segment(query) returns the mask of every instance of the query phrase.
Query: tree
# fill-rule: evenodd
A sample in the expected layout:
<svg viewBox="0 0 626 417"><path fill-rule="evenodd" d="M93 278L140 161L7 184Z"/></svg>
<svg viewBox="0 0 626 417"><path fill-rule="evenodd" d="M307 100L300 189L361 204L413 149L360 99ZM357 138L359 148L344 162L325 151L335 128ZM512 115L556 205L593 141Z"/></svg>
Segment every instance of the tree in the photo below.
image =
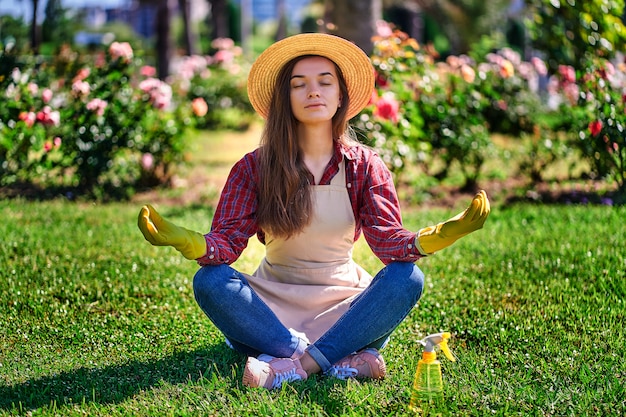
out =
<svg viewBox="0 0 626 417"><path fill-rule="evenodd" d="M157 74L160 79L164 80L169 74L169 68L172 51L171 30L171 19L170 0L157 0L157 9L155 27L156 25L156 35L157 37L155 45L157 57Z"/></svg>
<svg viewBox="0 0 626 417"><path fill-rule="evenodd" d="M62 7L61 0L48 0L44 10L44 20L41 29L41 41L44 42L60 44L65 43L70 43L72 39L72 26L70 21L66 17L66 9Z"/></svg>
<svg viewBox="0 0 626 417"><path fill-rule="evenodd" d="M326 0L325 5L326 10L325 14L326 26L329 32L350 40L356 44L368 54L372 52L373 46L372 41L376 28L376 22L382 18L382 0Z"/></svg>
<svg viewBox="0 0 626 417"><path fill-rule="evenodd" d="M479 0L412 0L430 17L437 23L446 36L450 44L450 54L458 54L467 53L473 44L479 40L485 35L491 35L494 30L504 32L506 21L506 12L511 0L493 0L489 1Z"/></svg>
<svg viewBox="0 0 626 417"><path fill-rule="evenodd" d="M186 55L192 55L196 53L196 43L197 45L195 34L192 28L190 12L190 4L189 0L178 0L179 9L182 17L183 25L183 38L185 49Z"/></svg>
<svg viewBox="0 0 626 417"><path fill-rule="evenodd" d="M221 38L226 38L230 36L229 17L228 4L227 0L209 0L211 7L211 12L210 14L212 30L212 39Z"/></svg>
<svg viewBox="0 0 626 417"><path fill-rule="evenodd" d="M31 28L31 32L30 36L31 40L31 49L36 56L39 52L40 40L39 33L39 29L37 21L38 9L39 4L39 0L32 0L33 6L32 11Z"/></svg>
<svg viewBox="0 0 626 417"><path fill-rule="evenodd" d="M570 65L576 68L582 68L590 57L610 58L614 56L618 47L622 48L626 41L626 29L622 20L624 11L624 0L587 0L583 1L545 0L527 0L528 16L526 21L534 47L544 52L548 63L553 71L560 64Z"/></svg>
<svg viewBox="0 0 626 417"><path fill-rule="evenodd" d="M156 8L155 25L155 32L156 36L155 47L156 58L157 76L163 80L169 75L169 69L172 52L171 25L172 8L174 7L173 0L139 0L140 6L150 6Z"/></svg>

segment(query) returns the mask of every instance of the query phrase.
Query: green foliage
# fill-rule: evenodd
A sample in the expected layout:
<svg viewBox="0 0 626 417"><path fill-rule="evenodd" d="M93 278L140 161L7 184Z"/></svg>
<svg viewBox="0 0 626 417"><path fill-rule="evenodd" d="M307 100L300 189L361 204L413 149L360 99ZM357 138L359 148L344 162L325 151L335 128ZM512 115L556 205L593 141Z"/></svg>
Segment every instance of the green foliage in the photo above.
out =
<svg viewBox="0 0 626 417"><path fill-rule="evenodd" d="M192 278L198 267L171 248L151 247L136 228L137 208L126 204L78 204L59 201L40 203L0 200L0 298L0 353L0 416L100 416L209 415L232 416L288 415L309 416L409 416L408 403L421 346L416 342L430 332L451 331L450 347L458 360L453 363L441 356L446 401L441 404L421 404L425 415L458 416L521 416L536 415L601 416L626 414L625 387L624 304L626 297L625 207L526 205L493 208L485 228L440 253L417 262L426 277L424 293L418 305L393 334L383 353L389 370L385 381L339 381L319 376L271 392L246 387L241 383L245 358L227 348L222 335L203 314L193 297ZM209 230L212 208L161 207L163 216L194 230ZM413 230L449 217L454 210L404 211L405 224ZM264 251L253 241L236 266L251 273ZM381 267L362 240L358 242L354 259L373 273ZM571 234L573 223L582 233Z"/></svg>
<svg viewBox="0 0 626 417"><path fill-rule="evenodd" d="M22 18L15 18L8 15L0 16L0 53L14 53L23 51L28 47L29 28ZM4 73L2 71L0 67L0 73Z"/></svg>
<svg viewBox="0 0 626 417"><path fill-rule="evenodd" d="M529 9L529 16L526 22L533 42L533 47L545 53L550 67L555 71L559 65L570 65L577 69L584 68L588 59L595 57L611 59L626 41L626 28L622 20L624 11L624 0L590 0L586 1L564 0L532 0L526 2Z"/></svg>
<svg viewBox="0 0 626 417"><path fill-rule="evenodd" d="M42 42L47 43L52 43L58 45L65 43L71 43L73 35L73 21L66 16L67 10L62 7L61 0L48 0L44 9L45 17L41 26Z"/></svg>

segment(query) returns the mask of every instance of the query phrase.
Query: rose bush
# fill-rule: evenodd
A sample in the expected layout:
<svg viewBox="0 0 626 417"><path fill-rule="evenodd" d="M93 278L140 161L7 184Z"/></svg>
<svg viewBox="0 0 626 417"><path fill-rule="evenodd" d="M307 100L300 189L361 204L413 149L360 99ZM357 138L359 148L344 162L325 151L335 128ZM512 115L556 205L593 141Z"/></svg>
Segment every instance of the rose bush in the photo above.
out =
<svg viewBox="0 0 626 417"><path fill-rule="evenodd" d="M249 66L243 56L241 47L237 46L232 39L219 38L212 41L211 45L215 52L210 55L195 55L182 58L173 72L173 76L168 80L179 95L194 103L193 111L196 116L196 127L200 129L225 129L246 130L256 117L255 113L249 101L246 90L247 77Z"/></svg>
<svg viewBox="0 0 626 417"><path fill-rule="evenodd" d="M626 63L622 62L615 66L610 61L602 59L596 59L587 65L579 77L578 84L579 91L577 105L585 111L586 117L578 127L578 139L575 143L582 150L582 154L589 160L599 176L612 178L617 184L620 191L626 192Z"/></svg>
<svg viewBox="0 0 626 417"><path fill-rule="evenodd" d="M105 53L98 54L92 62L81 60L69 67L64 77L56 78L55 66L35 66L15 69L0 84L2 89L0 117L0 167L3 185L22 181L44 186L67 186L92 195L121 197L130 193L138 186L162 183L169 179L171 166L182 160L185 128L192 124L191 102L176 102L169 85L137 69L142 61L134 57L130 44L113 42Z"/></svg>
<svg viewBox="0 0 626 417"><path fill-rule="evenodd" d="M436 62L434 52L421 49L417 42L405 33L394 29L384 22L380 22L371 59L377 73L376 93L371 102L356 121L356 127L366 135L366 141L378 149L392 169L400 173L409 165L418 165L423 171L440 180L447 177L453 164L458 163L465 178L464 188L475 188L478 176L487 155L491 153L493 148L490 140L488 126L484 113L488 103L486 97L477 89L475 65L466 57L450 59L446 62Z"/></svg>
<svg viewBox="0 0 626 417"><path fill-rule="evenodd" d="M374 48L371 58L377 73L376 91L369 105L355 121L363 140L378 149L389 166L399 174L403 173L407 166L419 166L422 172L439 181L448 177L454 164L458 165L465 181L462 187L468 189L476 188L485 160L499 155L491 139L495 132L522 139L517 143L522 149L519 167L520 173L528 176L531 181L541 181L543 173L549 165L557 163L572 155L572 143L563 139L563 132L573 127L574 120L588 120L588 112L578 104L579 87L575 82L575 74L564 70L561 76L564 80L573 79L569 82L561 81L557 88L559 96L568 106L557 108L549 106L556 95L545 90L550 78L545 62L536 57L524 62L518 53L508 48L479 53L479 48L468 56L450 56L442 61L430 47L421 48L415 40L382 21L378 27L378 34L374 39ZM613 156L618 155L613 147Z"/></svg>

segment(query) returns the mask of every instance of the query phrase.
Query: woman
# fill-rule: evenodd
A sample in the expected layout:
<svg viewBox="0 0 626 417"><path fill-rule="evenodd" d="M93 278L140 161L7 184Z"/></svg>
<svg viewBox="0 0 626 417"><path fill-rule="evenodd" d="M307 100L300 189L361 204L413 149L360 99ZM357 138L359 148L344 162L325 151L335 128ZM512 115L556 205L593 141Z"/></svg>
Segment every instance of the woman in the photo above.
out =
<svg viewBox="0 0 626 417"><path fill-rule="evenodd" d="M374 71L366 54L349 41L328 34L301 34L278 41L261 54L252 67L248 81L248 93L255 110L266 120L260 147L236 162L223 189L210 232L204 235L177 226L161 218L151 205L141 208L138 226L152 245L172 245L188 259L195 259L201 266L194 279L195 298L206 315L224 334L229 345L248 356L242 381L246 386L272 388L319 373L342 378L384 378L387 369L379 350L419 300L423 287L423 274L414 262L449 245L462 236L482 227L491 207L485 193L481 191L463 213L443 223L413 232L402 227L399 204L390 172L376 153L351 138L348 122L368 104L374 87ZM266 255L252 276L229 267L239 256L254 233L266 247ZM385 266L374 278L352 260L353 244L362 235Z"/></svg>

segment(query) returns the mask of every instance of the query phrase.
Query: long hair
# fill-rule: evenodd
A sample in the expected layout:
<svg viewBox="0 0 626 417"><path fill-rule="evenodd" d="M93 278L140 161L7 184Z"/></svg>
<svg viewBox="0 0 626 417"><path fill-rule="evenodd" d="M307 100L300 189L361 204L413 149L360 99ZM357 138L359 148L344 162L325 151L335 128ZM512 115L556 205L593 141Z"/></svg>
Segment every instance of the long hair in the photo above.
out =
<svg viewBox="0 0 626 417"><path fill-rule="evenodd" d="M296 57L283 66L278 75L270 106L266 123L261 137L259 153L259 183L257 221L261 229L277 237L288 238L300 232L310 223L312 215L312 203L309 180L309 172L303 161L297 137L297 126L299 122L293 114L290 101L290 79L295 64L302 59L311 55ZM349 101L346 83L338 66L335 64L342 104L332 119L332 130L333 140L342 142L350 140L346 134L348 127L347 112Z"/></svg>

